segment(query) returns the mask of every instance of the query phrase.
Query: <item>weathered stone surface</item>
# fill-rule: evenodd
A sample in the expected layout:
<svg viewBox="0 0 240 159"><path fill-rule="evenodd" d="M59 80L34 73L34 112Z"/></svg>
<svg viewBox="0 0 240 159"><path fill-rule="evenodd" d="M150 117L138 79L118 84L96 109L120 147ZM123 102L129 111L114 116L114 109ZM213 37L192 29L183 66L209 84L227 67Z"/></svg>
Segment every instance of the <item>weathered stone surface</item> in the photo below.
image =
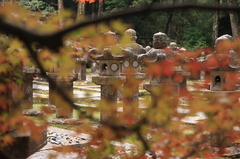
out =
<svg viewBox="0 0 240 159"><path fill-rule="evenodd" d="M15 142L13 142L13 144L7 146L0 149L0 155L1 157L4 156L8 159L22 159L26 158L34 153L40 149L47 144L47 133L46 129L42 129L41 135L38 137L38 141L34 140L32 136L31 137L31 132L20 133L20 132L16 130L9 133L15 140Z"/></svg>
<svg viewBox="0 0 240 159"><path fill-rule="evenodd" d="M79 120L80 119L73 118L52 118L48 120L49 123L56 124L63 124L78 125L83 123Z"/></svg>
<svg viewBox="0 0 240 159"><path fill-rule="evenodd" d="M23 110L22 114L28 116L42 116L43 115L43 111L42 111L38 109L26 109L24 110Z"/></svg>
<svg viewBox="0 0 240 159"><path fill-rule="evenodd" d="M78 80L86 80L86 70L87 58L83 58L84 57L80 58L76 58L76 65L75 72L78 76Z"/></svg>
<svg viewBox="0 0 240 159"><path fill-rule="evenodd" d="M43 106L44 110L45 108L51 111L50 113L55 113L56 111L56 106L54 105L49 105L51 104L47 105L45 105Z"/></svg>
<svg viewBox="0 0 240 159"><path fill-rule="evenodd" d="M93 82L98 85L112 85L117 83L115 82L119 82L122 83L126 81L126 77L124 76L93 76L92 79Z"/></svg>
<svg viewBox="0 0 240 159"><path fill-rule="evenodd" d="M47 133L47 141L53 144L60 145L65 145L63 146L72 145L81 145L86 144L89 140L90 138L91 137L86 134L81 134L81 136L77 135L75 136L64 133L65 134L54 131L51 131Z"/></svg>
<svg viewBox="0 0 240 159"><path fill-rule="evenodd" d="M60 78L57 73L48 73L49 77L53 79L54 82L56 82L56 85L59 87L57 88L53 86L54 85L49 84L49 104L51 105L55 105L56 107L56 117L59 118L71 118L72 116L72 109L68 102L67 102L63 99L61 97L58 92L59 92L59 88L60 88L65 91L65 92L69 97L69 98L73 99L73 81L77 79L77 74L69 75L68 80ZM58 100L56 100L56 96L59 96Z"/></svg>

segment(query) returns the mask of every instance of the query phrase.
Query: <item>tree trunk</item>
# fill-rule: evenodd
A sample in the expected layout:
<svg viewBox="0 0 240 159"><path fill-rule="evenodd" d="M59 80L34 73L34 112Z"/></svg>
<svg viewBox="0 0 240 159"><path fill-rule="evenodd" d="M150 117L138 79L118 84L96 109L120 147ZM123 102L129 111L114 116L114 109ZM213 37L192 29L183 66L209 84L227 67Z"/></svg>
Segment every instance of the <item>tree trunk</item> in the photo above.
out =
<svg viewBox="0 0 240 159"><path fill-rule="evenodd" d="M62 0L58 0L58 13L60 17L59 23L59 27L60 29L63 28L63 20L61 16L62 12L64 8L63 7L63 1Z"/></svg>
<svg viewBox="0 0 240 159"><path fill-rule="evenodd" d="M0 0L0 5L4 6L3 5L5 4L5 0Z"/></svg>
<svg viewBox="0 0 240 159"><path fill-rule="evenodd" d="M213 24L213 33L212 37L213 39L217 39L218 37L219 23L219 10L216 10L214 15ZM215 5L219 5L220 4L220 0L215 0Z"/></svg>
<svg viewBox="0 0 240 159"><path fill-rule="evenodd" d="M174 13L175 10L171 10L173 11L170 11L168 20L166 26L165 33L168 35L170 24L173 17ZM176 0L173 0L172 3L174 6L176 2Z"/></svg>
<svg viewBox="0 0 240 159"><path fill-rule="evenodd" d="M103 0L101 1L99 1L98 12L98 17L101 17L103 14Z"/></svg>
<svg viewBox="0 0 240 159"><path fill-rule="evenodd" d="M229 13L231 25L232 33L232 35L234 39L238 37L239 33L239 29L238 25L239 27L238 14L236 12L230 11ZM236 0L227 0L228 6L237 6L237 4Z"/></svg>
<svg viewBox="0 0 240 159"><path fill-rule="evenodd" d="M78 4L77 17L77 21L79 21L85 14L85 3L83 3L79 2Z"/></svg>
<svg viewBox="0 0 240 159"><path fill-rule="evenodd" d="M92 5L92 19L94 19L95 18L97 14L96 13L97 2L93 2Z"/></svg>

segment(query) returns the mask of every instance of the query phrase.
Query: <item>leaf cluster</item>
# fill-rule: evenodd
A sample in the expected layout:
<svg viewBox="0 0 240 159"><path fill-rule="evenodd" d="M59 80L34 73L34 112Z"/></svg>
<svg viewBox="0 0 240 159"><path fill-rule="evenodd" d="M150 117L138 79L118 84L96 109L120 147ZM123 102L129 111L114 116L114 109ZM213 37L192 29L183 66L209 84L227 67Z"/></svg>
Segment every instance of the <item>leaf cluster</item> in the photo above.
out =
<svg viewBox="0 0 240 159"><path fill-rule="evenodd" d="M71 152L90 158L105 158L117 156L125 158L146 158L150 155L153 159L158 157L167 158L206 158L223 156L227 151L227 145L239 142L239 95L237 91L231 92L227 91L222 94L210 93L205 90L209 84L209 76L203 81L191 82L194 92L187 89L177 90L174 83L183 82L184 76L173 71L173 67L180 66L194 77L198 75L200 71L208 71L209 66L221 67L225 69L228 64L226 50L233 49L239 53L239 38L232 43L223 44L218 51L222 51L217 56L206 63L199 63L195 61L202 52L213 53L212 48L200 49L192 51L186 51L176 58L171 59L150 65L146 65L145 73L149 79L173 77L171 84L158 84L155 80L151 82L150 96L146 96L138 102L145 106L141 109L137 103L127 99L133 95L135 89L144 84L141 80L130 79L125 83L123 103L115 103L104 99L98 102L95 107L81 108L74 104L70 93L59 86L47 73L56 73L66 84L70 84L69 77L74 73L75 65L74 57L80 57L92 48L100 50L115 44L113 39L104 39L103 35L106 31L113 30L119 35L118 41L123 45L130 42L122 36L129 26L120 20L110 21L105 23L98 21L88 22L72 25L66 28L59 28L52 32L43 26L49 25L55 28L63 17L51 16L46 23L38 25L34 21L38 21L38 17L33 17L27 12L14 12L16 16L7 14L17 8L15 5L3 8L0 12L1 23L0 28L3 32L0 37L0 58L1 68L0 91L1 95L0 99L0 138L1 146L7 146L15 141L7 133L16 128L22 132L31 131L36 142L41 131L34 121L23 116L21 112L26 106L24 102L25 94L22 88L24 81L23 67L36 67L40 69L41 75L48 80L49 84L57 89L52 94L55 103L62 104L62 113L67 112L72 109L76 109L78 119L82 121L87 120L99 124L96 128L89 123L84 123L76 129L76 133L88 133L91 137L88 144L81 149L63 147L55 150L66 153ZM225 74L229 82L223 86L229 90L233 85L238 84L238 76L235 72ZM118 143L126 142L130 139L133 146L130 153L126 153ZM113 91L121 88L122 82L117 80L111 80ZM107 118L101 120L95 115L102 111ZM23 17L30 20L30 24L24 24ZM35 30L41 29L43 35L35 34ZM42 108L45 114L50 114L49 110ZM38 119L46 121L46 115ZM123 108L123 112L118 112L119 108ZM5 29L12 32L5 34ZM43 122L43 127L47 126L46 122ZM213 146L218 152L212 151ZM199 30L194 28L194 33ZM25 31L24 37L21 31ZM190 40L189 45L193 45ZM54 45L48 44L52 42Z"/></svg>
<svg viewBox="0 0 240 159"><path fill-rule="evenodd" d="M58 12L53 8L55 7L53 7L47 3L41 0L31 0L29 1L21 0L17 3L19 3L19 5L24 7L25 8L34 12L39 12L45 17L50 15L51 14L55 14Z"/></svg>

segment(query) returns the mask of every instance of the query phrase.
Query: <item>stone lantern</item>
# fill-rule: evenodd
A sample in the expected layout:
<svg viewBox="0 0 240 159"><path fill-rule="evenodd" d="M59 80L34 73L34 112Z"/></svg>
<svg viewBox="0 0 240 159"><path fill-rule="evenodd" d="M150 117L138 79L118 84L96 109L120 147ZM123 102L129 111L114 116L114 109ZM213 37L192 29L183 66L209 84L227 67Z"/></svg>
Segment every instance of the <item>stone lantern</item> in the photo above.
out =
<svg viewBox="0 0 240 159"><path fill-rule="evenodd" d="M24 98L22 102L22 104L24 107L23 114L26 115L31 116L35 116L42 115L43 112L41 110L35 109L33 107L33 81L34 77L38 76L40 74L40 70L37 68L33 66L31 67L24 67L22 68L23 76L23 85L22 83L21 88L24 92Z"/></svg>
<svg viewBox="0 0 240 159"><path fill-rule="evenodd" d="M122 70L121 74L122 76L126 76L126 81L123 85L123 111L124 111L128 105L129 107L129 103L138 105L139 95L139 85L145 78L145 73L141 73L141 66L138 62L137 59L138 55L147 53L146 52L142 45L136 43L136 31L132 29L129 29L125 31L125 36L126 36L131 39L131 42L123 47L124 49L125 58L122 65Z"/></svg>
<svg viewBox="0 0 240 159"><path fill-rule="evenodd" d="M55 106L56 108L56 117L59 118L71 118L72 116L73 110L71 106L68 106L67 102L63 99L61 99L57 100L56 97L58 93L59 93L58 88L61 88L66 94L71 99L73 99L73 80L74 82L77 78L77 74L69 74L68 78L66 79L59 77L57 71L53 72L48 72L47 74L52 80L55 84L56 84L57 88L51 83L49 83L49 106Z"/></svg>
<svg viewBox="0 0 240 159"><path fill-rule="evenodd" d="M140 55L138 56L138 60L141 64L146 65L147 68L151 67L153 69L157 69L160 71L158 72L154 71L156 72L152 76L149 84L144 84L144 89L145 89L151 93L153 104L156 105L158 100L159 100L159 94L156 94L156 89L160 90L158 89L169 87L174 88L175 92L179 92L181 82L182 83L186 83L183 81L174 81L174 76L178 74L182 75L183 71L181 67L177 66L174 65L176 61L175 60L175 56L178 56L171 53L165 51L165 50L167 46L167 38L168 38L166 34L161 32L160 32L153 34L153 49L152 49L145 54ZM167 69L167 71L164 70Z"/></svg>
<svg viewBox="0 0 240 159"><path fill-rule="evenodd" d="M97 76L93 76L92 79L93 82L98 85L101 85L101 100L108 102L111 106L113 111L109 112L105 109L101 109L101 120L105 120L106 119L110 116L112 115L116 115L117 111L117 105L116 107L117 99L117 92L118 90L116 84L121 85L126 80L125 76L120 76L122 65L121 67L121 63L124 59L124 54L123 56L121 47L116 44L116 42L112 42L114 43L109 45L107 43L106 46L103 50L99 51L98 50L93 48L89 50L89 58L93 61L98 61L99 65L99 75ZM112 38L112 40L116 40L116 34L112 32L108 32L104 34L104 38ZM113 53L112 47L117 47L119 52L117 53Z"/></svg>
<svg viewBox="0 0 240 159"><path fill-rule="evenodd" d="M134 69L134 72L140 72L141 70L141 68L137 60L137 56L141 54L145 54L146 52L146 51L143 47L143 46L137 43L136 42L137 37L136 35L136 31L132 29L129 29L125 31L125 36L131 40L131 42L123 47L123 48L128 49L131 53L126 56L128 56L123 62L122 69L123 73L125 69L129 68Z"/></svg>
<svg viewBox="0 0 240 159"><path fill-rule="evenodd" d="M76 65L75 68L75 72L78 76L78 80L86 80L86 67L87 63L89 60L87 56L87 50L86 50L87 48L83 46L80 42L75 42L74 46L72 46L76 49L75 50L73 57L75 60ZM80 39L83 40L85 39Z"/></svg>
<svg viewBox="0 0 240 159"><path fill-rule="evenodd" d="M33 79L36 75L40 74L40 70L34 67L23 67L22 72L23 70L23 85L21 86L25 94L25 97L24 104L28 105L25 107L27 108L31 108L29 109L33 108Z"/></svg>
<svg viewBox="0 0 240 159"><path fill-rule="evenodd" d="M203 94L213 106L216 105L225 105L225 104L229 105L229 108L223 107L223 109L231 109L231 107L239 106L239 102L240 92L237 87L239 75L239 71L240 65L237 59L237 52L233 50L232 45L233 37L229 35L223 35L215 40L215 51L211 54L207 55L205 61L203 62L206 68L209 79L210 85L208 90L203 90ZM211 138L211 145L213 146L217 145L219 140L224 141L220 146L231 146L234 144L229 137L224 134L219 133ZM212 118L216 118L213 115Z"/></svg>
<svg viewBox="0 0 240 159"><path fill-rule="evenodd" d="M179 50L178 46L177 48L177 43L175 42L170 42L169 47L169 48L174 55L178 54Z"/></svg>
<svg viewBox="0 0 240 159"><path fill-rule="evenodd" d="M66 119L68 118L72 118L73 109L72 108L66 100L60 97L59 91L60 89L64 91L64 92L68 97L70 99L73 101L73 81L77 80L78 73L77 75L75 72L75 70L70 70L72 71L68 72L68 76L63 78L64 77L59 76L59 68L57 68L62 66L59 66L46 73L49 79L50 77L51 81L49 81L49 103L46 107L51 108L49 109L55 110L56 114L56 118ZM75 56L76 55L72 55L71 57L74 61Z"/></svg>
<svg viewBox="0 0 240 159"><path fill-rule="evenodd" d="M230 44L232 42L233 38L229 35L223 35L216 39L215 44L215 51L211 54L206 57L205 61L204 61L210 75L210 91L236 91L236 87L237 81L236 77L240 67L240 65L237 60L236 55L237 54L233 49L229 48L224 49L224 48L220 46L225 44L223 43L225 42ZM212 62L214 59L215 63Z"/></svg>
<svg viewBox="0 0 240 159"><path fill-rule="evenodd" d="M13 80L17 80L19 76L15 76L12 74L8 74L8 80L4 81L3 79L0 84L5 83L3 84L7 85L6 90L1 92L2 101L7 103L5 109L0 108L0 115L8 114L13 115L17 113L15 112L21 110L20 106L25 106L22 108L27 108L32 109L33 103L32 85L32 81L34 76L40 72L34 67L19 67L14 69L14 73L18 73L23 75L22 83L24 84L20 85ZM34 139L33 135L37 135L30 130L25 131L19 130L20 126L26 123L19 123L19 126L8 126L6 131L1 132L1 136L4 137L5 135L10 136L15 140L12 143L7 145L7 146L3 144L0 149L0 154L1 158L26 158L34 153L40 149L47 144L47 132L46 128L36 125L39 129L39 133L38 140ZM22 101L18 101L20 100L18 94L24 92L24 97Z"/></svg>
<svg viewBox="0 0 240 159"><path fill-rule="evenodd" d="M75 71L78 75L78 80L84 80L85 82L86 78L86 66L88 59L85 57L77 57L76 60L76 67Z"/></svg>

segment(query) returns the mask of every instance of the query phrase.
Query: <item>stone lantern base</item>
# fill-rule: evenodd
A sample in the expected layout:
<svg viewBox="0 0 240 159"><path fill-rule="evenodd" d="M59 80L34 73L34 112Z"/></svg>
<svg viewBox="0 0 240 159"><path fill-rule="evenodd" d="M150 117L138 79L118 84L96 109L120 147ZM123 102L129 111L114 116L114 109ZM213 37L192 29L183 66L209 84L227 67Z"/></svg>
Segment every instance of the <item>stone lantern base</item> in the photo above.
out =
<svg viewBox="0 0 240 159"><path fill-rule="evenodd" d="M126 77L124 76L95 76L91 78L93 79L92 80L95 84L100 85L101 85L101 100L105 100L112 105L111 109L113 109L112 113L113 112L117 113L117 108L118 107L114 106L117 102L117 91L118 91L117 87L121 85L126 81ZM101 120L104 120L110 117L109 111L101 109Z"/></svg>
<svg viewBox="0 0 240 159"><path fill-rule="evenodd" d="M0 148L0 158L7 159L24 159L36 152L40 149L47 144L47 130L45 129L43 129L40 136L38 136L38 141L34 140L31 135L31 132L28 132L22 133L16 130L13 131L8 134L14 138L14 142L12 144L5 147Z"/></svg>

